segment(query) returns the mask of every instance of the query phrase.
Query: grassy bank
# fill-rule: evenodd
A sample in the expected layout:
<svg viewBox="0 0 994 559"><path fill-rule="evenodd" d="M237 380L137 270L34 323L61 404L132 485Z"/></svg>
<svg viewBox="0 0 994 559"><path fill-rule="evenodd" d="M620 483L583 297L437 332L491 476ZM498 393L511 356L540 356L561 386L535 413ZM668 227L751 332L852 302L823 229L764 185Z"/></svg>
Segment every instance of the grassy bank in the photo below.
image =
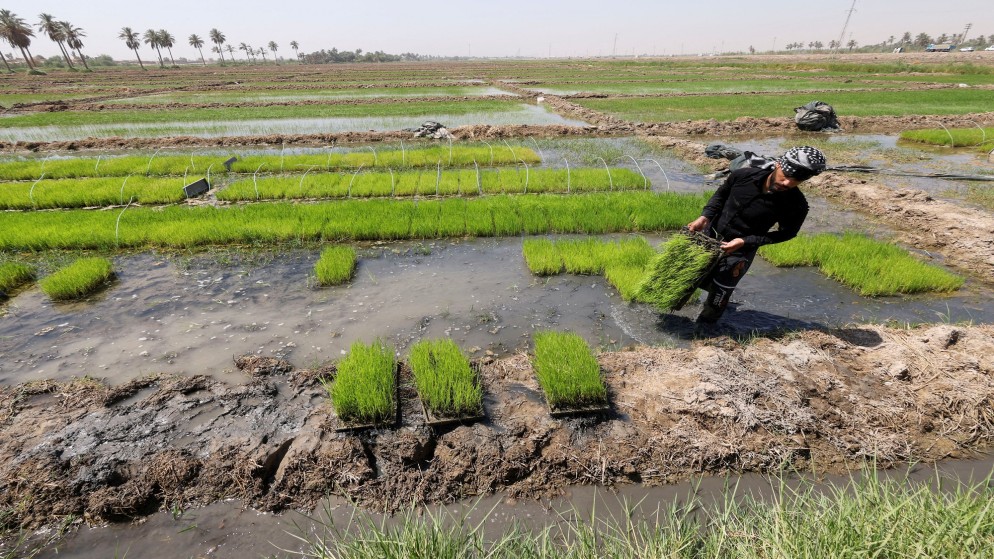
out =
<svg viewBox="0 0 994 559"><path fill-rule="evenodd" d="M523 520L497 533L483 521L418 510L384 522L359 514L346 527L328 523L298 537L306 544L299 556L325 559L338 558L532 558L599 559L603 558L738 559L860 557L963 559L988 556L994 544L994 491L987 482L937 492L920 483L883 479L871 474L867 480L829 486L820 492L809 482L796 489L774 482L771 497L760 499L726 490L723 502L705 504L699 496L691 495L683 503L662 504L654 514L636 515L633 506L623 505L621 514L566 511L556 522L537 527Z"/></svg>

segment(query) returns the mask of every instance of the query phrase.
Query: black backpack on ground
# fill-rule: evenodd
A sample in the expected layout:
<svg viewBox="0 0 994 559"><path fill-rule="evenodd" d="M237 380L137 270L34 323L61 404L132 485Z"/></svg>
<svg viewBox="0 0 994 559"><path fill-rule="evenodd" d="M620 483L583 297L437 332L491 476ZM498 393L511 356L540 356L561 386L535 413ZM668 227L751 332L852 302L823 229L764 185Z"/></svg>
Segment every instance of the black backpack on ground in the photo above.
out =
<svg viewBox="0 0 994 559"><path fill-rule="evenodd" d="M836 131L841 130L836 114L832 106L826 103L815 100L803 106L795 108L795 123L798 128L805 131Z"/></svg>

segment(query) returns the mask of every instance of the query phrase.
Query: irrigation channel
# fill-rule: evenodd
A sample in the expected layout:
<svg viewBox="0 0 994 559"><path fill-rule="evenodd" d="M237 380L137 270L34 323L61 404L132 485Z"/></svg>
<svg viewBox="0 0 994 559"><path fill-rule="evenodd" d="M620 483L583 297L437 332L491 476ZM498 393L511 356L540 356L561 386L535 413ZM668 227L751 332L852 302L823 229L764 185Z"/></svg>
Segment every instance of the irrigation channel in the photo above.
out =
<svg viewBox="0 0 994 559"><path fill-rule="evenodd" d="M965 455L959 450L977 443L937 435L954 417L945 415L923 434L881 434L871 426L846 423L885 406L892 381L847 377L845 360L834 370L844 381L786 373L753 363L765 358L801 368L833 348L860 355L875 347L946 341L945 349L970 336L955 328L960 323L990 324L994 319L992 286L972 278L955 294L867 298L809 268L780 269L759 259L734 295L732 310L719 328L702 332L692 323L699 306L662 316L647 305L625 303L603 277L562 275L539 279L524 266L521 237L358 244L359 264L352 281L344 287L316 288L312 276L320 246L277 250L220 248L193 254L139 252L114 255L115 282L97 295L77 303L52 303L34 286L6 302L0 322L0 384L56 386L24 398L23 420L61 426L56 437L40 441L22 425L31 447L7 450L60 489L30 522L45 520L52 500L75 498L93 522L150 515L143 524L80 529L59 545L59 556L240 556L293 548L293 511L275 517L252 510L308 509L336 483L363 505L396 510L414 498L432 502L458 499L457 512L471 495L499 493L476 503L473 516L506 498L553 495L569 484L617 483L622 494L653 507L689 492L690 486L646 487L699 472L769 470L781 463L809 467L814 455L829 456L831 469L840 470L872 446L893 465L915 447L926 460ZM429 436L407 412L399 430L382 435L334 434L327 424L328 405L313 372L342 356L353 342L383 338L403 356L413 342L451 336L468 355L492 367L485 378L487 422ZM606 422L549 421L524 357L534 332L541 329L572 330L603 352L645 345L661 348L610 369L617 414ZM721 377L744 378L754 369L793 384L781 386L766 378L736 390L770 389L776 409L781 394L805 393L822 402L816 426L847 401L835 382L878 405L847 410L851 417L829 421L818 442L799 442L779 432L753 440L723 414L743 402L722 400ZM671 360L674 399L736 438L734 450L708 439L683 463L677 457L681 443L699 436L647 401L643 391L665 381L631 373L652 360ZM536 142L548 167L586 155L623 166L621 152L644 158L638 141L621 139ZM818 196L809 196L812 208L805 233L859 231L886 238L891 231L866 216L844 211ZM654 155L663 165L642 167L655 189L694 192L713 187L689 166ZM532 499L498 505L488 519L497 529L513 519L534 519L538 526L558 518ZM293 374L252 375L235 367L233 357L245 355L285 359L297 369ZM570 454L617 443L637 449L620 451L613 466L591 471L587 462ZM644 467L658 458L640 453L655 444L674 447L673 470L648 476ZM953 168L970 167L968 157L938 155L925 162L901 160L903 169L932 170L936 160ZM574 486L569 500L553 502L553 510L571 504L584 515L595 489ZM787 139L740 139L734 145L763 153L776 153ZM881 323L933 325L884 343ZM793 407L771 422L788 433L809 420ZM86 462L62 472L45 459L45 447ZM748 340L733 351L751 355L740 368L723 352L727 339ZM948 462L942 468L971 468L980 479L993 469L991 460L969 463ZM945 196L947 183L915 179L914 185ZM72 385L87 374L111 387L107 395L90 385ZM911 363L900 377L932 390ZM877 143L881 151L898 149L883 137L838 138ZM336 519L352 513L345 501L332 501ZM723 480L714 477L702 482L706 492L718 493ZM762 478L745 476L743 488L764 486ZM795 342L776 338L782 330L801 332ZM503 439L524 440L518 456ZM899 424L904 418L888 408L884 419ZM245 500L217 502L217 495L239 495ZM766 335L778 340L776 349L763 348ZM190 488L170 486L172 478L190 481ZM70 480L90 493L70 494ZM951 383L948 393L973 393ZM647 239L655 246L667 237L658 234ZM656 352L686 352L669 359ZM705 382L692 376L715 371ZM130 465L147 461L142 473ZM211 503L196 509L183 503Z"/></svg>
<svg viewBox="0 0 994 559"><path fill-rule="evenodd" d="M330 498L308 513L296 512L279 515L259 513L234 500L178 513L163 511L150 516L142 524L81 528L58 546L58 556L80 559L104 559L108 557L140 557L152 559L171 559L177 557L291 557L308 549L300 538L328 537L328 525L346 529L358 518L383 526L395 526L403 522L404 516L390 517L359 509L342 498ZM658 514L674 503L687 502L693 495L704 507L721 506L728 495L751 496L768 502L783 479L787 487L796 489L814 480L811 476L786 475L781 478L747 474L735 478L711 477L658 487L626 486L611 489L583 486L571 488L568 496L539 501L529 500L515 501L499 494L450 505L431 507L431 514L448 526L460 523L470 526L482 525L488 538L497 538L504 532L517 526L538 531L558 523L576 521L621 521L630 517L635 524L644 521L651 526L658 520ZM933 467L921 466L902 468L880 474L882 478L899 480L903 483L931 485L934 490L950 490L960 483L972 484L984 479L994 468L994 456L978 459L948 461ZM817 478L815 489L823 492L831 484L841 487L865 474L851 476L826 476Z"/></svg>

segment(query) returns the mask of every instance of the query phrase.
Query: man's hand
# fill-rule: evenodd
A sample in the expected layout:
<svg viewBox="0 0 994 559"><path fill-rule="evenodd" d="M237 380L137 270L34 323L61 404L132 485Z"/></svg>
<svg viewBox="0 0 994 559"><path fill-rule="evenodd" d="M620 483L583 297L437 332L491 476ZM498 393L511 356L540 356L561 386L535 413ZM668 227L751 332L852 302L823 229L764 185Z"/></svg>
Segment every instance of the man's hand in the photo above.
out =
<svg viewBox="0 0 994 559"><path fill-rule="evenodd" d="M739 250L744 247L745 243L744 239L740 238L735 238L730 241L721 243L720 247L726 254L730 254L735 252Z"/></svg>
<svg viewBox="0 0 994 559"><path fill-rule="evenodd" d="M693 232L698 232L703 231L707 228L709 224L709 220L705 217L702 216L687 225L688 229Z"/></svg>

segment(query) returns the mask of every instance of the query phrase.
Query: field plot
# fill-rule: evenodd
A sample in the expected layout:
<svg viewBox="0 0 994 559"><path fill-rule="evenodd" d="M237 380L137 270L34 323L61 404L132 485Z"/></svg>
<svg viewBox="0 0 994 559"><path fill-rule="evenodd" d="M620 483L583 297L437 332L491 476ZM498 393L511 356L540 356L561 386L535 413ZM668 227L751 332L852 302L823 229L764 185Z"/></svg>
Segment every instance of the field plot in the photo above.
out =
<svg viewBox="0 0 994 559"><path fill-rule="evenodd" d="M704 474L825 470L959 456L994 442L991 375L994 309L989 258L994 217L951 196L901 189L896 179L829 171L801 186L812 207L802 238L765 248L737 289L723 321L709 329L693 322L701 304L692 299L679 311L662 313L638 295L660 242L698 216L717 184L709 175L722 165L701 155L707 142L726 140L774 154L800 142L822 147L833 164L867 164L924 171L950 162L986 174L994 64L956 54L942 59L833 56L428 62L322 66L287 64L109 70L0 78L0 104L52 101L5 111L0 136L0 290L10 296L0 308L0 436L15 443L0 446L0 506L13 526L35 527L71 515L101 522L140 518L153 511L217 505L222 496L267 511L308 508L330 493L382 511L508 491L517 498L545 496L573 485L661 483ZM856 131L866 122L881 137L796 133L792 109L814 99L830 102ZM450 141L415 138L411 129L438 120L455 135ZM210 176L211 190L195 200L181 199L182 184ZM601 408L598 418L550 418L550 409ZM933 127L897 144L897 131ZM948 187L929 175L916 178L938 192ZM62 270L70 270L67 289L51 290ZM434 417L468 422L426 428ZM340 427L383 427L355 434Z"/></svg>

